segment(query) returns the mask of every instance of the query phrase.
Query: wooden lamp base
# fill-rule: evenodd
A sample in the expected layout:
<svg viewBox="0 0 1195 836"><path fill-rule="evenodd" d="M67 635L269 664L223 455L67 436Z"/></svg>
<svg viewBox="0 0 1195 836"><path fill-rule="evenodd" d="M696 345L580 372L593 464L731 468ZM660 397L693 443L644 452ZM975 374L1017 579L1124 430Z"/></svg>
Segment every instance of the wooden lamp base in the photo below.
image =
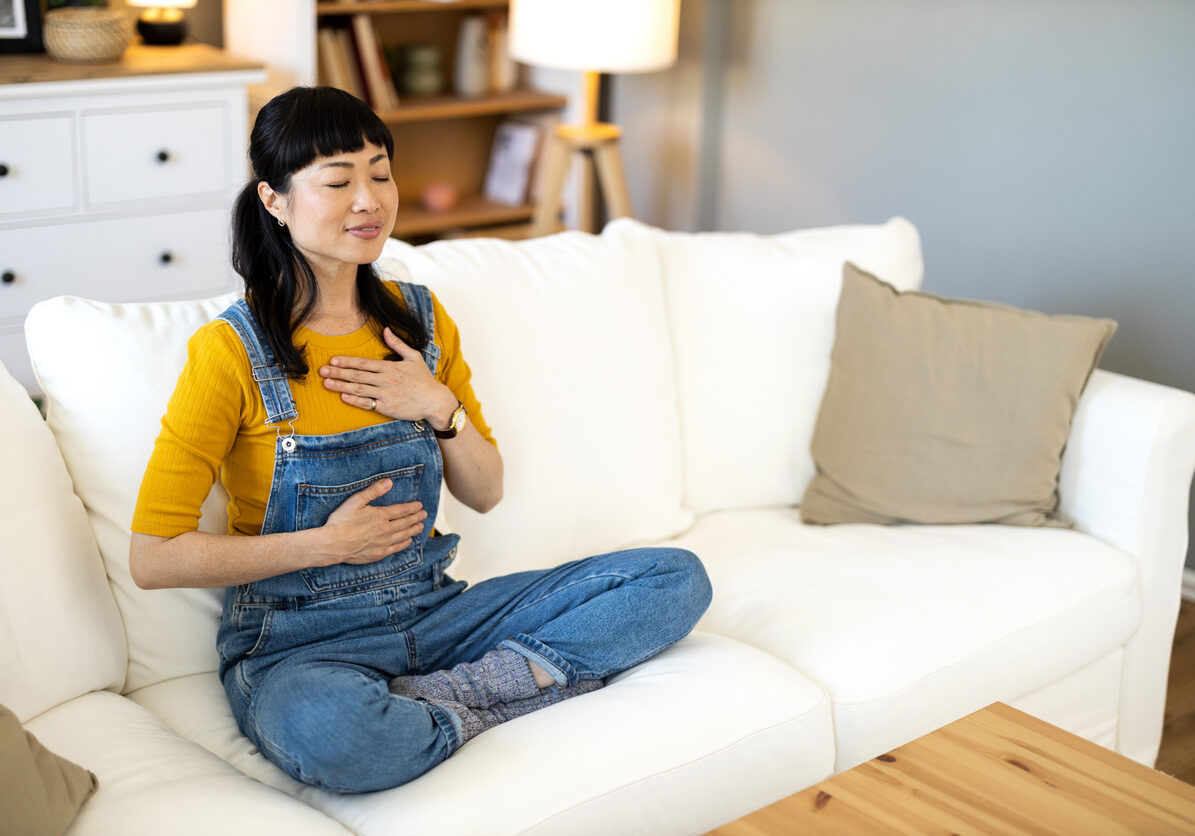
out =
<svg viewBox="0 0 1195 836"><path fill-rule="evenodd" d="M563 189L574 155L592 154L597 170L597 179L611 218L632 217L631 203L619 144L621 129L616 125L596 122L598 73L586 73L583 123L558 125L546 142L539 199L532 225L532 234L536 236L549 234L557 230Z"/></svg>

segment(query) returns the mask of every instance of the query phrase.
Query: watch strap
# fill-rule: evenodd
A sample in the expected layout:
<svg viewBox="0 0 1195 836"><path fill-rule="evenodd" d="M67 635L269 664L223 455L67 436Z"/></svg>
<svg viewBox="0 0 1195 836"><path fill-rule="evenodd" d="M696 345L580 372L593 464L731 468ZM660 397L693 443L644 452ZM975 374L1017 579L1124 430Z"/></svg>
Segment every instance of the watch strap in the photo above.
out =
<svg viewBox="0 0 1195 836"><path fill-rule="evenodd" d="M432 428L433 434L438 438L446 439L455 437L464 426L465 420L467 413L463 404L458 399L458 405L451 417L449 425L446 429L442 430Z"/></svg>

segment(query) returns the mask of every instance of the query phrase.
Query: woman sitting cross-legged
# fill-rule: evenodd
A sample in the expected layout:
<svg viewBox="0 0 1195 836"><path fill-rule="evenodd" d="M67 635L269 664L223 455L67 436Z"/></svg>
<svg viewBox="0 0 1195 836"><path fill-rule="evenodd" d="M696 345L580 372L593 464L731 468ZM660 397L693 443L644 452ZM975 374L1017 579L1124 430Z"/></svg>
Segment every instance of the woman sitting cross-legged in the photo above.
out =
<svg viewBox="0 0 1195 836"><path fill-rule="evenodd" d="M233 265L245 281L245 297L195 334L142 483L132 527L130 570L141 587L225 587L219 634L220 676L239 726L266 757L300 781L343 793L378 790L408 782L446 759L473 736L504 721L600 687L604 678L638 664L689 633L709 604L712 589L697 557L679 549L634 549L492 579L468 588L445 573L459 538L433 531L441 480L457 499L482 513L502 498L502 459L473 392L455 324L425 286L381 281L372 267L394 225L398 198L391 171L394 140L364 102L333 88L294 88L270 101L258 116L249 145L253 174L233 209ZM230 494L228 534L198 532L200 507L217 477Z"/></svg>

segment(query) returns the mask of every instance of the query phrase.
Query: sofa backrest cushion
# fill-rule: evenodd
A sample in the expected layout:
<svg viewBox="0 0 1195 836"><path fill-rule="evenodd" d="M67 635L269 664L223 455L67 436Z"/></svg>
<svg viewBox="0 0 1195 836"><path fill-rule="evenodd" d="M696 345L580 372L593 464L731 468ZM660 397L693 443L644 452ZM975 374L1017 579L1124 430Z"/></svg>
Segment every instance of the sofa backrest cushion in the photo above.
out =
<svg viewBox="0 0 1195 836"><path fill-rule="evenodd" d="M0 364L0 454L6 476L0 483L0 608L0 701L23 722L58 704L96 689L119 688L124 681L126 660L124 631L85 512L52 434L23 387Z"/></svg>
<svg viewBox="0 0 1195 836"><path fill-rule="evenodd" d="M474 387L505 460L505 496L496 508L481 516L446 497L442 523L462 534L461 557L452 574L470 581L518 570L541 568L637 542L657 540L680 532L692 522L692 515L681 507L682 465L674 374L657 247L639 225L615 222L599 236L572 232L518 243L486 239L439 242L417 248L391 240L379 264L392 278L407 278L429 286L459 326L463 352L472 369Z"/></svg>
<svg viewBox="0 0 1195 836"><path fill-rule="evenodd" d="M128 567L129 528L143 472L160 429L160 421L185 360L187 339L198 327L214 318L237 297L230 294L202 301L110 304L62 296L35 305L26 320L26 337L35 373L47 399L47 419L88 515L127 634L129 656L125 692L178 676L217 670L215 643L222 591L199 589L142 590L133 583ZM226 532L226 496L218 484L203 507L202 531Z"/></svg>
<svg viewBox="0 0 1195 836"><path fill-rule="evenodd" d="M844 262L848 261L883 276L901 290L919 288L923 270L919 236L911 222L895 217L884 224L832 227L765 236L742 233L685 234L651 230L660 248L673 343L684 451L684 503L697 513L730 508L797 505L815 472L810 443L829 371Z"/></svg>

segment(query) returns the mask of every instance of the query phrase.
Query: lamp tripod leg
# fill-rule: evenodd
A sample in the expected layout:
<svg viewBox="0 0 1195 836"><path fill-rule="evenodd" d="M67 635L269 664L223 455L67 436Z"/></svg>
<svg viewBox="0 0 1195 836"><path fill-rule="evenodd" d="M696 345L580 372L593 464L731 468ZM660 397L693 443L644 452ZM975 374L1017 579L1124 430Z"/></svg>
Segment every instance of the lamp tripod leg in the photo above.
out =
<svg viewBox="0 0 1195 836"><path fill-rule="evenodd" d="M570 149L562 138L552 132L547 139L543 164L544 168L540 185L538 202L532 224L532 236L550 235L556 231L561 207L563 187L569 170L571 159Z"/></svg>
<svg viewBox="0 0 1195 836"><path fill-rule="evenodd" d="M627 183L618 140L616 139L597 144L593 150L601 189L606 202L608 214L611 219L633 216L629 189Z"/></svg>

